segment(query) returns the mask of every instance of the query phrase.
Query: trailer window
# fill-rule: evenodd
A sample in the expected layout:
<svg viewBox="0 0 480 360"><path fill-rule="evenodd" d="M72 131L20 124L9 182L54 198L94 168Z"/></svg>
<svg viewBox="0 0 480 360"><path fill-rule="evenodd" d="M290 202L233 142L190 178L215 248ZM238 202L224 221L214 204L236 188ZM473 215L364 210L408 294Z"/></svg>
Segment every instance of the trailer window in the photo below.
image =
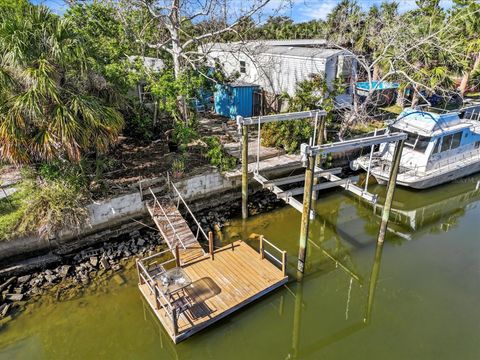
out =
<svg viewBox="0 0 480 360"><path fill-rule="evenodd" d="M246 73L246 62L244 61L240 61L240 73Z"/></svg>

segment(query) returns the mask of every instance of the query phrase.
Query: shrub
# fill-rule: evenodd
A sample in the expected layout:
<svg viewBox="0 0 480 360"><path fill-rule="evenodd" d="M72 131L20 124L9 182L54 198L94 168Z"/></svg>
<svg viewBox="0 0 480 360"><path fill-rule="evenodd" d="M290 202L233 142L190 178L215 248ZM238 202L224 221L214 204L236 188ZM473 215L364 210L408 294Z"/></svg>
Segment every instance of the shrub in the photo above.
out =
<svg viewBox="0 0 480 360"><path fill-rule="evenodd" d="M298 150L301 143L307 143L312 135L313 137L313 127L309 120L299 120L297 121L284 121L282 122L265 124L262 129L262 145L270 147L284 148L288 153L292 153Z"/></svg>
<svg viewBox="0 0 480 360"><path fill-rule="evenodd" d="M89 198L85 189L79 187L74 183L70 183L65 180L45 181L41 181L37 180L27 180L25 186L32 189L28 197L24 199L24 213L22 217L15 228L15 232L21 234L37 232L42 238L50 237L63 228L67 228L76 231L84 224L87 216L85 205Z"/></svg>
<svg viewBox="0 0 480 360"><path fill-rule="evenodd" d="M196 123L193 121L189 121L189 124L185 124L184 122L180 121L176 121L175 126L173 133L173 139L179 146L182 151L186 150L189 143L193 140L198 138L198 133L196 129Z"/></svg>
<svg viewBox="0 0 480 360"><path fill-rule="evenodd" d="M219 138L214 136L211 136L202 138L207 145L207 151L205 155L211 164L217 167L221 171L227 171L235 168L238 162L237 158L234 157L225 152L223 148Z"/></svg>
<svg viewBox="0 0 480 360"><path fill-rule="evenodd" d="M35 233L44 238L50 237L61 229L66 228L76 231L84 224L87 217L86 205L90 199L87 184L87 179L84 175L81 166L67 162L63 163L59 161L53 163L43 164L36 170L29 168L24 169L22 175L23 179L21 183L17 185L18 191L6 199L0 200L0 240L7 240L11 237Z"/></svg>

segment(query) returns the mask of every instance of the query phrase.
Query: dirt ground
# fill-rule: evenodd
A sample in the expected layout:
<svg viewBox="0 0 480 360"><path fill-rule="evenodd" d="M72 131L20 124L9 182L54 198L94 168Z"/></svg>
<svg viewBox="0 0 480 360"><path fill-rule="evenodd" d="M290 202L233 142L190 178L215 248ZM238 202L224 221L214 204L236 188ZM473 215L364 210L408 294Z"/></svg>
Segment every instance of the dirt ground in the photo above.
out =
<svg viewBox="0 0 480 360"><path fill-rule="evenodd" d="M185 165L185 169L179 176L186 175L196 168L206 165L208 162L202 154L200 150L193 147L185 154L181 154L177 152L170 152L166 141L154 141L148 144L139 144L135 140L127 138L123 138L108 155L109 161L113 161L116 169L103 174L103 181L101 194L96 192L95 197L103 197L117 195L130 192L137 187L140 181L151 180L162 176L166 176L167 171L172 171L172 165L175 160L181 160Z"/></svg>
<svg viewBox="0 0 480 360"><path fill-rule="evenodd" d="M113 170L104 174L103 184L96 197L103 197L116 195L133 191L131 187L138 187L139 181L151 180L166 175L167 171L172 172L172 165L175 160L181 160L185 166L184 170L177 175L181 177L202 171L209 163L203 154L205 149L201 142L195 141L188 146L188 151L182 154L178 152L170 152L166 138L142 144L132 138L121 138L118 143L109 153L107 157L114 162ZM223 142L233 141L236 133L236 126L235 122L216 116L209 115L200 119L198 130L200 136L219 136Z"/></svg>

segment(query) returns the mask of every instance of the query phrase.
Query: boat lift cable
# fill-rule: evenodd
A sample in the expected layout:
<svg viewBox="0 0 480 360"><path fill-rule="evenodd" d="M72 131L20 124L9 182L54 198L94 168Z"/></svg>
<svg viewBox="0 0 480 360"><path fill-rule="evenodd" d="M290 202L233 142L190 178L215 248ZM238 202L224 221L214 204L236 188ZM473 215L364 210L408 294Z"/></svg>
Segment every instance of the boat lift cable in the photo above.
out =
<svg viewBox="0 0 480 360"><path fill-rule="evenodd" d="M370 175L372 159L373 158L374 146L376 145L372 145L370 150L369 161L367 172L366 176L365 185L364 191L367 192L368 190L368 184ZM377 134L377 129L375 129L374 132L374 136L378 135Z"/></svg>
<svg viewBox="0 0 480 360"><path fill-rule="evenodd" d="M261 131L261 127L260 116L258 119L258 125L257 144L257 160L256 164L255 175L258 175L259 173L260 152Z"/></svg>

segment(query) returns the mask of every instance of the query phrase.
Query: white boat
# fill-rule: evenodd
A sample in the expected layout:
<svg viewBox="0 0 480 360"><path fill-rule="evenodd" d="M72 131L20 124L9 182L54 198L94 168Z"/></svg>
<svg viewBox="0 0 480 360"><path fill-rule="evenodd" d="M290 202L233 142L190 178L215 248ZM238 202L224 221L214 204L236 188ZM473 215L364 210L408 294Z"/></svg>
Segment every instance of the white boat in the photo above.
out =
<svg viewBox="0 0 480 360"><path fill-rule="evenodd" d="M389 125L387 132L405 132L408 136L402 153L399 171L397 178L397 184L408 187L419 189L424 189L480 172L480 107L479 105L456 112L435 112L409 108L404 110L393 123ZM363 169L370 172L381 185L388 181L395 144L382 144L377 152L374 152L370 163L370 154L363 156L352 162L351 166L353 170Z"/></svg>

